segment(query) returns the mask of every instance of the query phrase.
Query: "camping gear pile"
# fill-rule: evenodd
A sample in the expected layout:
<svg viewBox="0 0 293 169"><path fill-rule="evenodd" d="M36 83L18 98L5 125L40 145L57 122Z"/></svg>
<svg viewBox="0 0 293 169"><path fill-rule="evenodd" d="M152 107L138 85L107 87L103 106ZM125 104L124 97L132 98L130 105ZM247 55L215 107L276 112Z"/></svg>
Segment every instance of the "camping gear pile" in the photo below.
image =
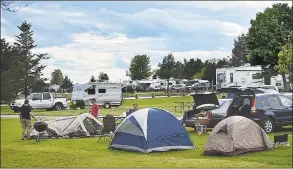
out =
<svg viewBox="0 0 293 169"><path fill-rule="evenodd" d="M44 132L46 137L51 138L62 138L89 137L99 135L103 128L102 123L95 118L95 117L88 113L87 113L82 114L77 116L58 119L54 120L46 121L47 127ZM30 137L38 137L38 133L37 128L35 128L30 132ZM37 123L38 128L45 125L39 125L42 123Z"/></svg>
<svg viewBox="0 0 293 169"><path fill-rule="evenodd" d="M181 124L179 120L169 112L161 109L155 108L144 108L146 109L141 109L134 112L125 118L122 123L118 126L114 134L114 136L110 144L110 148L114 149L118 149L136 151L147 153L157 151L179 150L194 149L194 145L192 141L189 136L189 134L186 130Z"/></svg>

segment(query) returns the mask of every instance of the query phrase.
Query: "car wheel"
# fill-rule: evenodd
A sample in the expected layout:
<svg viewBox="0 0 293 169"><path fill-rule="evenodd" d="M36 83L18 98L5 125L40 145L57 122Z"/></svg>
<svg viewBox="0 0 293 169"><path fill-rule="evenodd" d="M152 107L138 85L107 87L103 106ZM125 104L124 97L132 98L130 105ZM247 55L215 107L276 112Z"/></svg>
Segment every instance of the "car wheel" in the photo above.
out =
<svg viewBox="0 0 293 169"><path fill-rule="evenodd" d="M105 103L104 107L107 109L111 107L109 103Z"/></svg>
<svg viewBox="0 0 293 169"><path fill-rule="evenodd" d="M271 133L274 129L274 123L272 119L270 118L265 118L264 121L263 127L266 133Z"/></svg>
<svg viewBox="0 0 293 169"><path fill-rule="evenodd" d="M63 109L63 105L60 103L56 103L54 107L56 111L59 111Z"/></svg>

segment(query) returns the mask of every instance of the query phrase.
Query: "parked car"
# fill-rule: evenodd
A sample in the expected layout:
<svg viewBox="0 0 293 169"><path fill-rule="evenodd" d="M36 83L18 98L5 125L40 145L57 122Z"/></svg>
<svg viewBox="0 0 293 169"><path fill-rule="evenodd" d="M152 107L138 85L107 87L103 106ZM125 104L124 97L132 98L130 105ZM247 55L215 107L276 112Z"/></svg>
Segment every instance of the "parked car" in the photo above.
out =
<svg viewBox="0 0 293 169"><path fill-rule="evenodd" d="M194 103L193 110L191 110L185 111L183 117L182 122L186 127L190 127L195 128L196 123L197 124L199 116L200 117L204 117L210 121L212 120L212 115L213 111L217 110L222 111L223 106L226 106L226 102L231 100L233 99L218 99L215 93L211 92L202 92L198 93L192 94L190 95L193 96ZM208 127L210 127L209 124Z"/></svg>
<svg viewBox="0 0 293 169"><path fill-rule="evenodd" d="M279 92L279 90L277 86L273 85L264 85L259 88L268 89L274 90L278 92Z"/></svg>
<svg viewBox="0 0 293 169"><path fill-rule="evenodd" d="M68 107L67 101L66 97L58 97L58 96L51 93L45 92L43 93L34 93L30 94L27 98L29 101L30 106L31 104L32 109L44 109L51 110L55 109L55 110L59 111ZM21 99L11 102L10 107L15 112L19 112L19 108L24 104L25 99Z"/></svg>
<svg viewBox="0 0 293 169"><path fill-rule="evenodd" d="M212 128L218 124L222 120L230 116L239 115L244 116L251 119L261 126L267 133L269 133L275 130L282 128L283 126L292 125L292 98L283 95L278 93L272 93L268 92L260 93L255 94L255 90L250 89L246 89L242 91L237 93L233 99L227 99L221 104L219 104L219 99L217 102L215 94L206 94L203 98L203 95L195 95L194 99L200 100L194 109L190 111L186 111L183 117L183 122L186 127L195 127L195 123L199 121L199 114L201 113L203 117L207 118L209 122L208 121L207 127ZM207 103L207 99L203 99L210 97L209 99L211 104L200 104L201 103Z"/></svg>
<svg viewBox="0 0 293 169"><path fill-rule="evenodd" d="M286 96L280 94L272 93L265 93L255 94L253 90L248 89L241 92L243 93L238 94L236 98L234 98L227 111L227 117L234 115L242 115L247 117L251 119L261 126L268 133L281 128L288 125L292 125L292 99Z"/></svg>
<svg viewBox="0 0 293 169"><path fill-rule="evenodd" d="M281 93L281 95L289 97L291 100L292 98L292 93L286 93L288 92L284 93Z"/></svg>
<svg viewBox="0 0 293 169"><path fill-rule="evenodd" d="M186 91L186 87L185 84L177 84L173 86L171 90L171 92L185 92Z"/></svg>

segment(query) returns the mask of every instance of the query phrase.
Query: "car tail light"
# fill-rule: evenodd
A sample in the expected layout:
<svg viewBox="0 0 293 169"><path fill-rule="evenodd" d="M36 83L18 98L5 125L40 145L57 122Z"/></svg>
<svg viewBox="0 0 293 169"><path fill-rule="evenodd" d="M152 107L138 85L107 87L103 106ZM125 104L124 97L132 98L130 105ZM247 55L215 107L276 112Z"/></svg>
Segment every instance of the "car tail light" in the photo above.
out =
<svg viewBox="0 0 293 169"><path fill-rule="evenodd" d="M212 112L210 111L208 111L207 115L208 113L208 119L211 120L212 118Z"/></svg>
<svg viewBox="0 0 293 169"><path fill-rule="evenodd" d="M256 114L256 99L254 99L252 103L251 112L251 114Z"/></svg>

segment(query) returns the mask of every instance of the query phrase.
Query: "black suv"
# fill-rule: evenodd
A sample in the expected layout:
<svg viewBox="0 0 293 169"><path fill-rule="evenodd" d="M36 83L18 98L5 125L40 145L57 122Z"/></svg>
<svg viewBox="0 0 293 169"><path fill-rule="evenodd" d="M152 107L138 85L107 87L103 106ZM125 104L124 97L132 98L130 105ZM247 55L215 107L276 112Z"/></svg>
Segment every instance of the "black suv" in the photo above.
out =
<svg viewBox="0 0 293 169"><path fill-rule="evenodd" d="M240 115L249 118L257 123L268 133L281 128L288 125L292 125L292 99L283 95L274 93L267 93L255 94L254 90L247 89L237 94L237 95L233 100L227 111L227 117L235 115Z"/></svg>

